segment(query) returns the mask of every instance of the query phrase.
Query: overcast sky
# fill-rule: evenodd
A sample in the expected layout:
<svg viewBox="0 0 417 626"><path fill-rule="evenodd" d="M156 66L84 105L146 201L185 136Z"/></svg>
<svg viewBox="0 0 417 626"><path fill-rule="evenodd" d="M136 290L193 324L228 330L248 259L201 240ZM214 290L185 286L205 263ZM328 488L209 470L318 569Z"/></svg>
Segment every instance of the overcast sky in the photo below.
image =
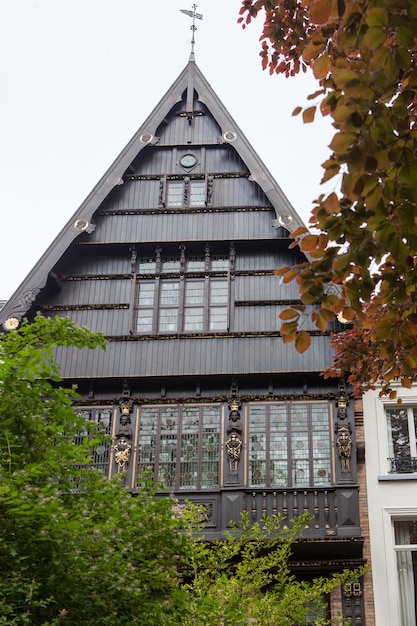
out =
<svg viewBox="0 0 417 626"><path fill-rule="evenodd" d="M9 298L177 77L189 60L192 20L179 10L191 8L193 4L177 0L5 0L0 3L0 77L1 85L0 154L1 223L0 232L0 300ZM241 0L199 0L197 11L204 16L197 24L195 53L198 66L273 175L303 220L307 223L313 201L320 192L321 164L327 157L332 130L328 119L318 118L314 124L304 125L300 117L290 116L296 105L307 105L306 96L317 89L312 77L299 76L291 79L262 72L259 55L261 20L244 30L237 23Z"/></svg>

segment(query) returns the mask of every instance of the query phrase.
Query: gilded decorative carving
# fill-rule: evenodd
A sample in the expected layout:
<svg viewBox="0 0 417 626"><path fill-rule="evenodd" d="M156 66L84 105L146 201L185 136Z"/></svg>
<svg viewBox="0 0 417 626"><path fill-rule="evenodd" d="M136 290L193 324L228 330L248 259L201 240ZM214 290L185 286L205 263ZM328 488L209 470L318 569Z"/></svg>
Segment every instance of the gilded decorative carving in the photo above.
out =
<svg viewBox="0 0 417 626"><path fill-rule="evenodd" d="M337 416L338 420L336 423L336 444L341 464L341 469L348 472L351 468L352 442L351 432L351 427L347 419L347 407L349 400L347 395L343 387L341 387L337 400Z"/></svg>
<svg viewBox="0 0 417 626"><path fill-rule="evenodd" d="M339 427L337 431L336 445L337 445L342 470L350 470L350 466L352 447L352 439L350 435L350 427L349 426L345 427Z"/></svg>
<svg viewBox="0 0 417 626"><path fill-rule="evenodd" d="M242 445L242 440L236 433L232 433L228 440L225 443L229 460L229 467L230 471L237 471L241 453Z"/></svg>
<svg viewBox="0 0 417 626"><path fill-rule="evenodd" d="M130 413L132 409L132 404L131 400L122 400L120 404L121 413L119 427L116 434L117 443L114 445L115 459L119 474L126 474L130 459L132 446L130 442L132 438L132 433Z"/></svg>
<svg viewBox="0 0 417 626"><path fill-rule="evenodd" d="M114 447L115 455L115 461L117 465L119 474L125 474L130 460L130 456L132 445L122 436Z"/></svg>
<svg viewBox="0 0 417 626"><path fill-rule="evenodd" d="M239 399L233 396L228 402L229 410L229 419L227 427L227 434L230 435L228 439L225 443L227 453L229 460L229 468L232 473L237 471L241 453L243 441L241 437L242 433L242 425L240 415L240 411L241 403Z"/></svg>

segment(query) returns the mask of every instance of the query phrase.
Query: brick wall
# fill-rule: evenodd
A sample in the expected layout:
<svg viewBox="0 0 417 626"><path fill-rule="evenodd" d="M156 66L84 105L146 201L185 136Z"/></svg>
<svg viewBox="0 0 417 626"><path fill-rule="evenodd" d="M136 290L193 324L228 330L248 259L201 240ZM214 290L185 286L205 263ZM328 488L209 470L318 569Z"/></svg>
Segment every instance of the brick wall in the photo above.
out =
<svg viewBox="0 0 417 626"><path fill-rule="evenodd" d="M358 446L358 475L359 493L360 523L362 536L364 540L364 544L363 555L369 565L371 564L370 545L369 528L367 498L365 462L364 453L365 445L364 436L363 413L363 403L361 398L355 400L354 408L355 416L356 437ZM363 582L363 590L365 617L366 626L375 626L375 616L373 595L372 570L365 575Z"/></svg>

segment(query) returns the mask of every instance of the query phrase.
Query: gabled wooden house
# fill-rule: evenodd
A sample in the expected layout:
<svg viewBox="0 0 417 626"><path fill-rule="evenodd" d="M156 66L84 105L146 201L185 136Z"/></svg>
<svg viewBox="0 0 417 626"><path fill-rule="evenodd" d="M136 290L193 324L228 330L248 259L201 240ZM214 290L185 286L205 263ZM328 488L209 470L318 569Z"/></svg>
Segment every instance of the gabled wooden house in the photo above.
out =
<svg viewBox="0 0 417 626"><path fill-rule="evenodd" d="M33 317L37 310L51 316L68 316L78 324L104 333L108 341L106 352L60 349L57 354L66 382L77 385L81 396L78 409L89 419L99 422L113 438L114 445L95 449L93 463L109 476L122 472L126 485L134 494L140 487L140 472L151 469L165 492L205 505L207 538L220 537L230 520L238 520L243 509L254 519L279 511L290 517L308 510L313 520L294 550L293 571L304 577L355 566L363 561L353 404L337 382L324 380L319 374L331 361L330 336L313 329L306 315L305 328L312 333L311 349L299 355L291 344L284 344L279 331L279 311L300 299L295 284L282 284L274 274L276 268L303 260L299 249L289 249L291 231L303 223L195 63L192 56L185 69L0 313L0 321L5 329L16 327L23 316ZM364 624L362 591L359 587L345 591L340 600L345 614Z"/></svg>

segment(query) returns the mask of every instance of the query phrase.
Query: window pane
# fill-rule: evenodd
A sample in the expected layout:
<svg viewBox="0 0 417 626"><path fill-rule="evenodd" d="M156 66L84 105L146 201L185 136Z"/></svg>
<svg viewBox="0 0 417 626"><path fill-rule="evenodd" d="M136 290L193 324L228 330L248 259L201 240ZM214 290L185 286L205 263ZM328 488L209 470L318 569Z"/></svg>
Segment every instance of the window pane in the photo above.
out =
<svg viewBox="0 0 417 626"><path fill-rule="evenodd" d="M227 303L228 289L228 285L226 280L215 280L210 282L210 304L222 304Z"/></svg>
<svg viewBox="0 0 417 626"><path fill-rule="evenodd" d="M189 257L187 260L187 271L204 271L205 269L205 262L204 257Z"/></svg>
<svg viewBox="0 0 417 626"><path fill-rule="evenodd" d="M206 196L206 186L204 180L191 180L189 186L189 206L192 207L201 206L205 206Z"/></svg>
<svg viewBox="0 0 417 626"><path fill-rule="evenodd" d="M154 290L155 292L154 281L147 283L140 283L138 286L137 302L138 306L153 306L154 302Z"/></svg>
<svg viewBox="0 0 417 626"><path fill-rule="evenodd" d="M288 474L287 465L288 451L287 453L288 443L287 408L284 403L280 405L273 405L269 406L270 412L270 486L284 487L288 485Z"/></svg>
<svg viewBox="0 0 417 626"><path fill-rule="evenodd" d="M220 428L221 406L187 406L173 405L157 407L145 407L140 410L137 472L152 468L157 478L164 486L165 490L208 488L219 487Z"/></svg>
<svg viewBox="0 0 417 626"><path fill-rule="evenodd" d="M179 283L161 283L161 289L160 304L161 306L178 305L179 301Z"/></svg>
<svg viewBox="0 0 417 626"><path fill-rule="evenodd" d="M95 409L85 409L77 412L87 421L91 421L99 425L100 429L107 435L111 435L112 417L113 409L101 408ZM90 467L94 468L107 475L109 467L111 444L106 442L98 444L95 448L91 450L91 455L92 459L90 463ZM88 435L88 431L82 429L74 439L74 444L82 444L84 440Z"/></svg>
<svg viewBox="0 0 417 626"><path fill-rule="evenodd" d="M227 256L214 256L211 261L211 267L212 271L225 271L229 269L229 257Z"/></svg>
<svg viewBox="0 0 417 626"><path fill-rule="evenodd" d="M417 520L402 520L394 522L398 579L400 588L400 602L402 618L401 624L405 626L415 626L417 614L416 608L417 604L416 584L417 580ZM412 549L401 549L401 546L412 546Z"/></svg>
<svg viewBox="0 0 417 626"><path fill-rule="evenodd" d="M254 405L249 407L249 482L251 486L266 486L266 441L267 419L267 407Z"/></svg>
<svg viewBox="0 0 417 626"><path fill-rule="evenodd" d="M164 485L166 489L175 488L175 476L177 456L178 416L178 407L162 407L160 416L161 422L160 449L160 461L158 475L159 479Z"/></svg>
<svg viewBox="0 0 417 626"><path fill-rule="evenodd" d="M330 453L329 430L329 416L328 405L325 403L316 403L311 406L312 426L312 447L313 469L313 481L314 485L330 484L331 480L331 464Z"/></svg>
<svg viewBox="0 0 417 626"><path fill-rule="evenodd" d="M157 430L158 424L158 410L155 408L142 408L140 416L139 425L138 459L138 475L145 471L153 471L156 455Z"/></svg>
<svg viewBox="0 0 417 626"><path fill-rule="evenodd" d="M407 409L401 409L395 408L393 409L386 409L390 452L390 456L399 460L411 457L410 456L410 449L408 425L408 418Z"/></svg>
<svg viewBox="0 0 417 626"><path fill-rule="evenodd" d="M282 487L303 487L319 485L327 485L331 483L331 450L328 403L281 403L249 406L248 438L249 444L249 484L253 486Z"/></svg>
<svg viewBox="0 0 417 626"><path fill-rule="evenodd" d="M168 257L163 259L162 266L162 272L166 273L169 272L179 272L180 270L180 259L177 257Z"/></svg>
<svg viewBox="0 0 417 626"><path fill-rule="evenodd" d="M398 551L396 555L397 559L397 567L400 590L400 603L402 620L401 622L402 626L415 626L416 622L417 614L416 608L417 604L416 583L417 579L417 555L416 551L406 550L404 551Z"/></svg>
<svg viewBox="0 0 417 626"><path fill-rule="evenodd" d="M152 331L153 323L153 314L152 310L148 310L138 310L136 317L136 332L140 332L144 333Z"/></svg>
<svg viewBox="0 0 417 626"><path fill-rule="evenodd" d="M294 486L306 486L310 484L309 465L309 460L310 456L309 451L308 414L307 404L295 404L291 406L291 429L292 441L291 445L292 465L292 477Z"/></svg>
<svg viewBox="0 0 417 626"><path fill-rule="evenodd" d="M204 300L204 281L192 281L186 283L185 288L185 305L198 304L202 304Z"/></svg>
<svg viewBox="0 0 417 626"><path fill-rule="evenodd" d="M398 545L406 545L417 544L417 520L407 520L405 521L398 521L394 522L395 536L395 543Z"/></svg>
<svg viewBox="0 0 417 626"><path fill-rule="evenodd" d="M178 327L178 309L162 309L160 312L160 316L159 331L177 331Z"/></svg>
<svg viewBox="0 0 417 626"><path fill-rule="evenodd" d="M184 315L184 331L202 331L204 328L204 308L193 307L185 310Z"/></svg>
<svg viewBox="0 0 417 626"><path fill-rule="evenodd" d="M227 327L227 307L210 307L210 319L209 330L225 330Z"/></svg>
<svg viewBox="0 0 417 626"><path fill-rule="evenodd" d="M156 263L154 259L152 258L148 258L144 259L139 259L138 272L140 274L155 273L156 269Z"/></svg>
<svg viewBox="0 0 417 626"><path fill-rule="evenodd" d="M201 457L202 461L201 474L201 488L218 487L219 483L219 460L220 438L220 408L213 406L204 406L202 409L202 446Z"/></svg>
<svg viewBox="0 0 417 626"><path fill-rule="evenodd" d="M184 181L176 181L167 181L167 207L182 207L184 204Z"/></svg>

